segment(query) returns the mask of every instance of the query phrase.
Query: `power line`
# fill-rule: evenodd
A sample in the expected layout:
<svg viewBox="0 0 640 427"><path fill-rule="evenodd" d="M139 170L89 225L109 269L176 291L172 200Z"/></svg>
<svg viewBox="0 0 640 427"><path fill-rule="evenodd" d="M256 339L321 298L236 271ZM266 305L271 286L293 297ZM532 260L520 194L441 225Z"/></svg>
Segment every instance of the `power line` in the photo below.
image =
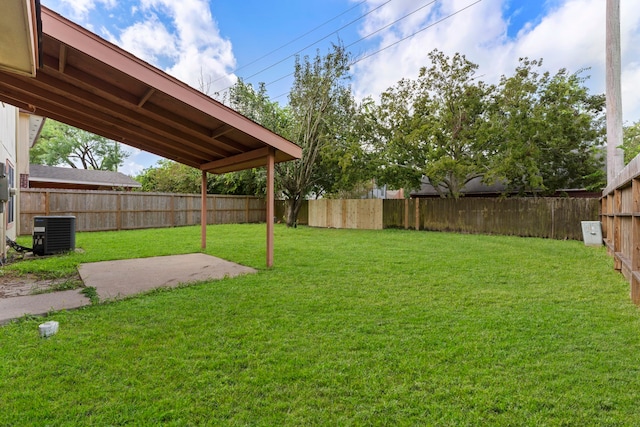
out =
<svg viewBox="0 0 640 427"><path fill-rule="evenodd" d="M277 48L272 50L265 54L229 72L229 74L236 73L236 72L256 63L257 62L288 46L312 33L331 22L346 14L366 2L368 0L363 0L346 10L299 36L293 39ZM227 77L227 75L224 75L210 83L214 83L218 81Z"/></svg>
<svg viewBox="0 0 640 427"><path fill-rule="evenodd" d="M308 35L327 24L333 21L357 7L366 2L368 0L363 0L360 2L336 16L330 19L308 31L285 44L244 65L240 67L233 71L233 73L248 66L253 64L266 57L290 45Z"/></svg>
<svg viewBox="0 0 640 427"><path fill-rule="evenodd" d="M409 13L382 27L351 43L344 48L348 48L378 33L383 30L388 28L401 21L423 9L426 7L431 5L437 2L439 0L434 0L429 2ZM294 74L295 73L291 73L265 84L266 87L272 84L282 80Z"/></svg>
<svg viewBox="0 0 640 427"><path fill-rule="evenodd" d="M247 80L252 78L282 63L307 49L313 46L335 34L347 27L360 20L372 13L378 10L393 0L387 0L386 2L364 14L346 24L321 38L308 45L283 59L245 78ZM221 90L224 91L228 89L233 86L230 86Z"/></svg>
<svg viewBox="0 0 640 427"><path fill-rule="evenodd" d="M362 57L356 60L350 64L350 66L355 64L363 60L371 57L406 40L416 35L421 32L426 30L456 15L477 4L483 0L478 0L447 16L424 27L411 34L372 53Z"/></svg>
<svg viewBox="0 0 640 427"><path fill-rule="evenodd" d="M357 63L380 53L385 50L394 46L448 19L464 11L481 2L483 0L478 0L430 24L401 39L365 56L362 57L350 63L349 66L355 65ZM288 77L292 76L295 73L290 73L264 85L269 85ZM375 33L380 32L377 29L376 31L349 45L350 46L366 38ZM288 94L288 92L286 92L270 99L277 99ZM411 13L393 22L395 23L411 14ZM429 4L431 4L439 0L435 0ZM387 26L383 28L389 27Z"/></svg>
<svg viewBox="0 0 640 427"><path fill-rule="evenodd" d="M425 8L437 2L439 0L434 0L430 2L409 13L379 29L349 44L344 48L348 48L388 28L412 15Z"/></svg>

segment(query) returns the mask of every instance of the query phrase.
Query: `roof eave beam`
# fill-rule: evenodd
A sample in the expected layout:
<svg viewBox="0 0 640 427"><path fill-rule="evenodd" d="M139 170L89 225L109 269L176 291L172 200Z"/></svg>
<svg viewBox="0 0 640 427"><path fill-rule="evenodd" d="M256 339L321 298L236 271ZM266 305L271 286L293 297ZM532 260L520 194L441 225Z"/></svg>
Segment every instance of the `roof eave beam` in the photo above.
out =
<svg viewBox="0 0 640 427"><path fill-rule="evenodd" d="M66 45L62 44L60 46L58 62L58 71L63 74L64 74L67 61L67 54L68 50Z"/></svg>
<svg viewBox="0 0 640 427"><path fill-rule="evenodd" d="M140 100L137 105L138 105L138 107L142 108L143 106L155 92L155 88L149 88L144 95Z"/></svg>
<svg viewBox="0 0 640 427"><path fill-rule="evenodd" d="M266 159L269 154L269 147L265 147L237 155L214 161L203 164L199 168L204 171L215 173L216 170L222 170L237 164L245 163L264 158L266 163Z"/></svg>
<svg viewBox="0 0 640 427"><path fill-rule="evenodd" d="M215 139L219 138L227 133L231 132L233 129L233 127L225 124L217 128L212 130L211 133L210 138Z"/></svg>

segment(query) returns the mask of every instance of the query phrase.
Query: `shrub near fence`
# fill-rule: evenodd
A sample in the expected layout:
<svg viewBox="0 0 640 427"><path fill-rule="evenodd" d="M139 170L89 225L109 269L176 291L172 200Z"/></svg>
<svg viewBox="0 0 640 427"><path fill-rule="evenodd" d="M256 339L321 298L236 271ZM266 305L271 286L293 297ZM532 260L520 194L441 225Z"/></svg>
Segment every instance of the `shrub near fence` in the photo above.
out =
<svg viewBox="0 0 640 427"><path fill-rule="evenodd" d="M49 215L72 215L76 217L76 231L101 231L179 226L200 224L201 210L201 195L191 194L124 192L41 189L21 189L20 194L20 208L19 235L32 235L33 217ZM248 196L207 195L207 224L240 223L266 222L266 209L264 199Z"/></svg>
<svg viewBox="0 0 640 427"><path fill-rule="evenodd" d="M513 235L528 237L535 237L582 240L581 221L598 219L600 202L596 199L559 198L513 198L509 199L487 198L475 198L447 199L435 198L433 199L387 200L376 199L370 200L309 200L309 225L321 227L372 229L387 228L409 228L421 230L448 231L471 233Z"/></svg>

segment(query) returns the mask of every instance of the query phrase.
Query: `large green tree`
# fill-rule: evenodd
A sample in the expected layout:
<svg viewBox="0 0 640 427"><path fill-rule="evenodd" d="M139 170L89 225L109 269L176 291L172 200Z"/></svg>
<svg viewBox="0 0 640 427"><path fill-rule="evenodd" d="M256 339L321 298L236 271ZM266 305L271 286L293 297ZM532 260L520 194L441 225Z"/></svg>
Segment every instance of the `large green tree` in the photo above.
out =
<svg viewBox="0 0 640 427"><path fill-rule="evenodd" d="M597 188L602 186L604 177L601 148L604 134L604 95L590 95L580 74L570 74L562 68L555 74L539 71L543 61L532 61L525 58L521 60L513 75L501 79L487 124L486 134L491 135L492 142L489 169L484 178L489 181L502 181L511 191L552 193L562 188Z"/></svg>
<svg viewBox="0 0 640 427"><path fill-rule="evenodd" d="M318 53L314 58L307 57L295 59L294 81L286 107L270 100L262 83L256 88L240 80L231 90L229 98L231 107L251 119L301 146L303 150L302 158L295 161L278 164L276 168L277 187L288 203L286 222L289 226L294 225L303 200L311 194L317 196L339 191L355 184L362 177L355 173L355 165L363 165L359 141L355 136L358 109L348 85L350 55L340 46L334 46L330 52L323 56Z"/></svg>
<svg viewBox="0 0 640 427"><path fill-rule="evenodd" d="M199 193L201 184L201 172L197 169L167 159L163 159L158 161L155 165L144 169L135 179L142 185L142 191L149 192L191 193Z"/></svg>
<svg viewBox="0 0 640 427"><path fill-rule="evenodd" d="M459 54L449 57L435 49L428 56L432 65L421 69L416 80L404 79L383 93L377 113L377 126L368 127L376 135L367 137L373 144L379 160L379 181L397 187L419 188L422 178L426 176L442 196L458 197L463 186L472 179L483 175L486 171L486 146L482 131L492 87L485 84L475 78L478 66Z"/></svg>
<svg viewBox="0 0 640 427"><path fill-rule="evenodd" d="M623 144L621 147L624 152L624 158L625 164L627 164L640 153L640 120L630 125L624 127L623 131Z"/></svg>
<svg viewBox="0 0 640 427"><path fill-rule="evenodd" d="M135 179L142 184L142 191L151 192L192 193L201 193L201 171L197 169L166 159L162 159L155 165L145 169ZM265 171L260 169L249 169L244 171L216 175L210 173L207 177L207 192L213 194L242 195L248 195L265 196L266 176Z"/></svg>
<svg viewBox="0 0 640 427"><path fill-rule="evenodd" d="M39 139L30 152L30 163L54 166L65 165L74 168L115 171L123 164L129 153L123 150L118 143L98 135L52 120L46 120Z"/></svg>
<svg viewBox="0 0 640 427"><path fill-rule="evenodd" d="M286 223L290 226L295 225L302 201L311 194L322 195L356 186L364 178L354 170L365 163L356 133L358 128L358 108L347 83L350 58L342 46L336 46L325 56L317 54L315 58L296 58L294 81L287 106L283 106L269 99L264 83L256 88L240 80L231 88L227 100L232 108L254 121L300 145L303 149L303 156L299 160L278 164L276 168L276 181L278 189L288 202ZM200 187L200 178L196 171L168 161L162 161L155 167L146 169L138 178L146 191L197 192ZM266 184L266 178L264 169L251 170L208 177L208 191L223 194L250 194L263 195Z"/></svg>
<svg viewBox="0 0 640 427"><path fill-rule="evenodd" d="M303 154L301 159L276 165L279 186L287 202L286 224L290 226L295 224L303 200L313 192L317 195L335 189L335 182L340 179L338 175L340 158L338 152L348 155L354 139L349 136L353 128L351 124L355 110L355 103L351 90L348 85L349 75L350 56L342 46L334 45L331 51L323 56L318 53L314 58L305 57L296 59L293 85L289 95L289 104L291 123L286 136L303 148Z"/></svg>
<svg viewBox="0 0 640 427"><path fill-rule="evenodd" d="M396 187L417 188L425 176L443 197L458 197L468 180L480 177L487 183L500 182L507 186L507 190L525 193L551 193L564 188L599 188L603 182L602 156L604 96L590 94L579 74L570 74L564 69L556 73L540 72L541 61L522 60L511 77L503 76L498 86L486 85L475 76L478 66L459 54L449 57L434 49L429 55L431 65L421 69L417 80L404 79L383 94L375 115L369 119L370 125L363 139L377 153L379 181Z"/></svg>
<svg viewBox="0 0 640 427"><path fill-rule="evenodd" d="M229 103L232 108L246 117L274 132L284 137L288 137L292 122L291 110L286 106L282 106L277 102L270 99L267 93L265 83L260 83L256 89L250 84L245 83L241 78L229 89Z"/></svg>

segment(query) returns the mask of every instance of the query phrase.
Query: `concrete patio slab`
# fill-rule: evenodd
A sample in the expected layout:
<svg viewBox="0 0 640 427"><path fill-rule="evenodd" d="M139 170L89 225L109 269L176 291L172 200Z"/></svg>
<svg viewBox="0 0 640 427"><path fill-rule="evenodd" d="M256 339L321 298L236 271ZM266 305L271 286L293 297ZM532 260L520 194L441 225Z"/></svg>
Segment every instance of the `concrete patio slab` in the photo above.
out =
<svg viewBox="0 0 640 427"><path fill-rule="evenodd" d="M258 272L257 270L205 254L192 254L134 259L83 264L78 268L81 277L86 287L95 287L101 301L117 299L163 287L173 287L194 282L219 279ZM13 319L19 318L25 315L43 315L53 311L78 308L90 304L90 300L78 290L65 291L0 299L0 324L6 323Z"/></svg>
<svg viewBox="0 0 640 427"><path fill-rule="evenodd" d="M100 300L116 299L162 287L173 287L192 282L219 279L226 277L233 277L244 274L255 273L255 269L247 267L205 254L198 253L194 254L179 255L82 264L79 269L80 276L86 286L96 288Z"/></svg>

